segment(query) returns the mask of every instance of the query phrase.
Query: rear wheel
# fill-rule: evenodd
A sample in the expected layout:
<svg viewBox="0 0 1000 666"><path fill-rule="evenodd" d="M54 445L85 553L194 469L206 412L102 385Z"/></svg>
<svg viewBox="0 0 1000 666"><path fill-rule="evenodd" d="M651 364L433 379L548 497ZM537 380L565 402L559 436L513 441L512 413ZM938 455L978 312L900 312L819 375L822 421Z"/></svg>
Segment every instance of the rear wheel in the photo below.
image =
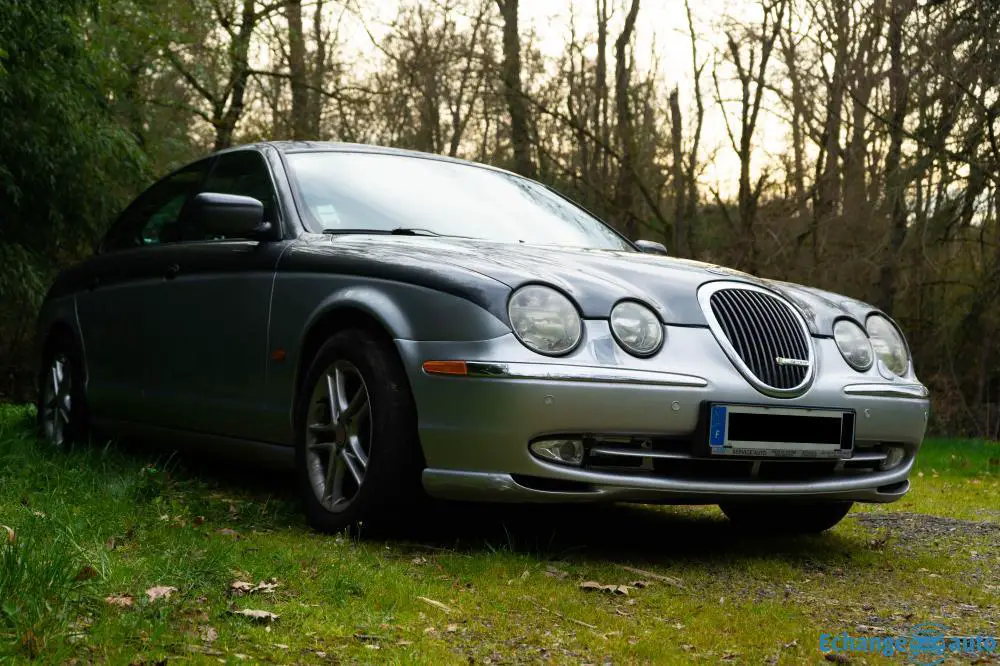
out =
<svg viewBox="0 0 1000 666"><path fill-rule="evenodd" d="M85 441L88 433L89 421L84 391L82 358L76 344L69 337L61 336L52 340L47 346L43 359L37 402L37 417L40 437L55 447L60 448Z"/></svg>
<svg viewBox="0 0 1000 666"><path fill-rule="evenodd" d="M416 428L416 415L404 370L390 342L377 334L360 328L337 332L319 349L306 371L296 407L297 440L296 463L301 496L310 526L324 532L336 532L357 527L361 522L377 522L403 512L420 489L419 475L422 467Z"/></svg>
<svg viewBox="0 0 1000 666"><path fill-rule="evenodd" d="M782 534L798 534L819 533L831 528L841 521L850 512L853 502L822 502L816 501L800 502L793 500L778 501L738 502L720 504L720 508L736 528L757 533Z"/></svg>

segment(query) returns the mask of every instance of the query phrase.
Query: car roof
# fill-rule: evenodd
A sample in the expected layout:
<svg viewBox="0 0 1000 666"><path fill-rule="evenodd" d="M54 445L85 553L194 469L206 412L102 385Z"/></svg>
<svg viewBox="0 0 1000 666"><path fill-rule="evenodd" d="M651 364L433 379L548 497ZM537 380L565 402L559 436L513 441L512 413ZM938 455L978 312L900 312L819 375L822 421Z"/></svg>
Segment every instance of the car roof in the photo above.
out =
<svg viewBox="0 0 1000 666"><path fill-rule="evenodd" d="M243 150L266 147L271 147L284 154L289 154L315 152L335 152L381 154L434 160L474 166L509 173L513 173L508 170L482 163L433 153L368 144L324 141L306 141L283 140L279 141L263 141L235 146L215 152L213 156Z"/></svg>

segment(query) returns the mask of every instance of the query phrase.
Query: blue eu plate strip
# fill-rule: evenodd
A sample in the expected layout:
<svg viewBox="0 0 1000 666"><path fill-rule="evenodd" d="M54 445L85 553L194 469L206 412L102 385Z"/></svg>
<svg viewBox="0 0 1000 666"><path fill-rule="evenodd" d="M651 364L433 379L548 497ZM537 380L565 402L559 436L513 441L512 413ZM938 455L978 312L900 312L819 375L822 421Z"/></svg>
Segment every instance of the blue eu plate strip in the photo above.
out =
<svg viewBox="0 0 1000 666"><path fill-rule="evenodd" d="M720 447L724 445L725 437L727 408L723 405L713 405L711 409L710 421L709 444L714 447Z"/></svg>

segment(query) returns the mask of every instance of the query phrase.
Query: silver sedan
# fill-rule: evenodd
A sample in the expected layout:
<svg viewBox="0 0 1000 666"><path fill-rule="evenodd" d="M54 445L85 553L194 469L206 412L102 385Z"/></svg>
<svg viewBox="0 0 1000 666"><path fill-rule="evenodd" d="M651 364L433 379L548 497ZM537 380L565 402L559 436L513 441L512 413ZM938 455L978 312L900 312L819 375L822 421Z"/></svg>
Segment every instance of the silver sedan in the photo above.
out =
<svg viewBox="0 0 1000 666"><path fill-rule="evenodd" d="M902 497L925 430L929 402L899 328L886 314L854 299L797 285L766 280L713 265L670 258L658 242L631 241L548 187L502 170L458 160L366 146L295 142L248 145L217 153L166 176L137 198L114 223L95 256L61 273L42 306L39 321L39 425L55 446L107 435L140 435L233 450L232 456L294 459L306 514L314 527L331 532L390 515L422 493L443 499L508 502L627 502L719 504L734 523L755 529L819 531L838 523L854 502L891 502Z"/></svg>

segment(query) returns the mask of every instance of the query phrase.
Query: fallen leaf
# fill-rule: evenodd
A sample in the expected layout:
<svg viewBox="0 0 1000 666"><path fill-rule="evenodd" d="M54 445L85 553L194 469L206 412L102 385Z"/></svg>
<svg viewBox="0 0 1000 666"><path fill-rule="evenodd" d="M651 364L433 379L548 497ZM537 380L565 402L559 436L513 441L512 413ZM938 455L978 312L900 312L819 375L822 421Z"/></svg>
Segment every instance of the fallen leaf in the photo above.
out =
<svg viewBox="0 0 1000 666"><path fill-rule="evenodd" d="M454 624L450 624L446 627L445 631L449 633L454 633L458 631L458 625Z"/></svg>
<svg viewBox="0 0 1000 666"><path fill-rule="evenodd" d="M253 620L266 623L272 622L276 620L280 617L279 615L268 611L249 609L240 609L236 610L231 610L230 613L246 617Z"/></svg>
<svg viewBox="0 0 1000 666"><path fill-rule="evenodd" d="M234 594L238 595L261 593L269 593L274 592L280 583L260 581L256 586L249 582L237 580L230 584L230 589Z"/></svg>
<svg viewBox="0 0 1000 666"><path fill-rule="evenodd" d="M396 644L398 646L405 646L412 645L412 641L409 641L404 639L400 639Z"/></svg>
<svg viewBox="0 0 1000 666"><path fill-rule="evenodd" d="M168 599L171 594L177 591L177 588L169 586L155 586L146 590L146 594L150 602L155 601L161 598Z"/></svg>
<svg viewBox="0 0 1000 666"><path fill-rule="evenodd" d="M579 589L586 591L596 591L619 595L628 596L629 592L631 588L626 585L602 584L595 581L585 581L579 585Z"/></svg>
<svg viewBox="0 0 1000 666"><path fill-rule="evenodd" d="M130 595L111 595L105 598L105 602L111 605L123 608L129 608L133 606L134 600Z"/></svg>
<svg viewBox="0 0 1000 666"><path fill-rule="evenodd" d="M230 586L230 590L238 594L242 594L247 593L253 588L253 584L248 582L242 581L234 581Z"/></svg>
<svg viewBox="0 0 1000 666"><path fill-rule="evenodd" d="M417 565L421 565L427 563L428 560L425 557L419 556L412 558L411 563Z"/></svg>
<svg viewBox="0 0 1000 666"><path fill-rule="evenodd" d="M41 511L37 510L33 510L32 513L35 517L42 518L43 518L47 517L45 513Z"/></svg>
<svg viewBox="0 0 1000 666"><path fill-rule="evenodd" d="M287 650L291 647L289 645L280 643L275 643L272 645L280 649Z"/></svg>
<svg viewBox="0 0 1000 666"><path fill-rule="evenodd" d="M86 581L94 578L98 576L97 570L93 567L89 565L84 565L74 578L74 581Z"/></svg>
<svg viewBox="0 0 1000 666"><path fill-rule="evenodd" d="M218 634L217 630L210 626L202 626L199 630L199 637L205 642L209 643L213 642L218 639Z"/></svg>
<svg viewBox="0 0 1000 666"><path fill-rule="evenodd" d="M681 589L687 589L680 579L670 576L649 571L626 565L619 565L622 569L641 576L670 584Z"/></svg>
<svg viewBox="0 0 1000 666"><path fill-rule="evenodd" d="M798 644L797 639L793 639L791 642L783 644L783 649L792 649L798 647Z"/></svg>
<svg viewBox="0 0 1000 666"><path fill-rule="evenodd" d="M204 524L206 520L204 516L197 516L193 519L192 524L196 526L199 526Z"/></svg>
<svg viewBox="0 0 1000 666"><path fill-rule="evenodd" d="M651 583L647 581L638 580L638 581L629 582L628 586L638 589L642 589L649 586Z"/></svg>
<svg viewBox="0 0 1000 666"><path fill-rule="evenodd" d="M446 613L452 613L455 611L453 609L441 602L421 596L417 596L417 600L418 599Z"/></svg>
<svg viewBox="0 0 1000 666"><path fill-rule="evenodd" d="M217 535L218 534L225 536L229 536L235 539L241 538L238 532L230 528L222 528L217 531Z"/></svg>
<svg viewBox="0 0 1000 666"><path fill-rule="evenodd" d="M16 536L14 530L10 527L6 525L0 525L0 529L1 528L6 531L7 537L7 542L12 545L16 543Z"/></svg>

